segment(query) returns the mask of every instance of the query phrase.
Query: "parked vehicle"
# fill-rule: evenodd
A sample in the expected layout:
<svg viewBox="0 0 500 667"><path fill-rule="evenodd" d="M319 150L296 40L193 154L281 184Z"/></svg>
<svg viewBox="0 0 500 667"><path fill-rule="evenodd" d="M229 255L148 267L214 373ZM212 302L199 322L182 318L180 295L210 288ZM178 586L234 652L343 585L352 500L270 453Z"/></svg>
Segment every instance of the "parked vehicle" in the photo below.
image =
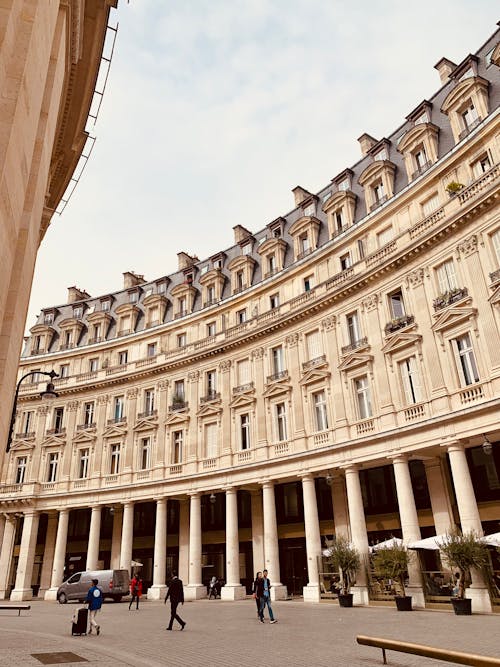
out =
<svg viewBox="0 0 500 667"><path fill-rule="evenodd" d="M85 601L87 592L92 585L92 579L98 579L98 587L102 590L104 598L110 598L117 602L121 601L122 597L129 594L129 572L126 570L99 570L91 571L77 572L71 575L66 581L62 583L57 592L57 599L61 605L71 600Z"/></svg>

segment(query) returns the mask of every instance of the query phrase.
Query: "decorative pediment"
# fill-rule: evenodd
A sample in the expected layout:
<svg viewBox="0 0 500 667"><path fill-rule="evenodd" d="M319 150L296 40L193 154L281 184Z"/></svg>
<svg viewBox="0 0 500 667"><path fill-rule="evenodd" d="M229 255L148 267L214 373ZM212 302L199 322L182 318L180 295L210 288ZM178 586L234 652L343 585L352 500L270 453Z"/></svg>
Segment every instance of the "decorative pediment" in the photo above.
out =
<svg viewBox="0 0 500 667"><path fill-rule="evenodd" d="M185 425L189 421L190 417L188 411L174 411L169 414L165 421L165 424L170 426Z"/></svg>
<svg viewBox="0 0 500 667"><path fill-rule="evenodd" d="M20 438L17 438L12 444L10 448L10 452L16 451L20 451L31 450L35 448L35 445L32 440L28 440Z"/></svg>
<svg viewBox="0 0 500 667"><path fill-rule="evenodd" d="M302 216L291 225L289 229L289 233L291 236L295 236L304 232L311 228L316 229L320 228L320 221L314 216Z"/></svg>
<svg viewBox="0 0 500 667"><path fill-rule="evenodd" d="M51 434L44 439L41 444L42 447L48 447L53 446L64 447L66 443L66 439L65 435L55 434Z"/></svg>
<svg viewBox="0 0 500 667"><path fill-rule="evenodd" d="M353 209L354 209L356 202L357 196L350 190L339 190L333 194L324 204L322 208L325 213L337 210L346 204Z"/></svg>
<svg viewBox="0 0 500 667"><path fill-rule="evenodd" d="M487 80L479 76L467 78L454 87L445 99L441 107L441 111L446 114L447 114L453 109L457 108L471 96L473 92L480 91L487 95L487 91L489 84Z"/></svg>
<svg viewBox="0 0 500 667"><path fill-rule="evenodd" d="M104 432L103 435L104 438L111 438L116 437L121 438L125 436L127 432L127 428L123 426L113 424L107 427Z"/></svg>
<svg viewBox="0 0 500 667"><path fill-rule="evenodd" d="M158 422L157 418L151 417L147 418L142 418L137 421L133 428L134 431L137 432L154 429L158 426Z"/></svg>
<svg viewBox="0 0 500 667"><path fill-rule="evenodd" d="M332 374L328 371L317 368L313 368L306 371L303 375L299 382L299 384L303 386L308 385L314 383L324 382L328 381Z"/></svg>
<svg viewBox="0 0 500 667"><path fill-rule="evenodd" d="M197 414L198 417L203 417L210 416L208 417L217 416L222 412L222 407L219 402L213 403L207 403L202 405L198 411Z"/></svg>
<svg viewBox="0 0 500 667"><path fill-rule="evenodd" d="M251 256L247 255L239 255L230 261L227 268L232 271L236 271L237 270L242 269L247 266L251 269L255 266L256 262Z"/></svg>
<svg viewBox="0 0 500 667"><path fill-rule="evenodd" d="M436 320L432 326L432 330L439 333L467 321L474 321L477 316L477 309L472 307L468 307L455 307L447 308L437 315Z"/></svg>
<svg viewBox="0 0 500 667"><path fill-rule="evenodd" d="M421 334L397 332L391 335L381 349L384 353L389 355L401 349L421 344L422 338Z"/></svg>
<svg viewBox="0 0 500 667"><path fill-rule="evenodd" d="M292 388L291 386L285 382L274 382L267 385L267 387L263 393L263 398L269 398L291 392Z"/></svg>
<svg viewBox="0 0 500 667"><path fill-rule="evenodd" d="M81 444L94 443L97 437L95 430L90 429L86 429L77 433L75 437L72 440L73 444Z"/></svg>
<svg viewBox="0 0 500 667"><path fill-rule="evenodd" d="M340 371L347 371L359 366L371 364L373 361L374 356L369 354L358 352L351 352L346 356L342 362L338 367Z"/></svg>
<svg viewBox="0 0 500 667"><path fill-rule="evenodd" d="M406 132L398 143L397 150L402 153L405 153L412 150L426 139L434 138L432 139L437 142L437 136L439 132L439 127L432 123L428 122L426 123L420 123L411 128Z"/></svg>
<svg viewBox="0 0 500 667"><path fill-rule="evenodd" d="M256 400L255 396L251 393L242 393L244 394L239 394L235 396L232 400L229 405L231 408L235 408L251 407L255 404Z"/></svg>
<svg viewBox="0 0 500 667"><path fill-rule="evenodd" d="M358 179L359 184L363 186L380 177L385 173L393 177L397 166L392 161L386 160L377 160L370 164L361 174Z"/></svg>
<svg viewBox="0 0 500 667"><path fill-rule="evenodd" d="M496 286L496 287L491 295L488 299L489 303L496 304L500 303L500 284Z"/></svg>
<svg viewBox="0 0 500 667"><path fill-rule="evenodd" d="M258 254L263 255L273 251L280 252L280 250L283 254L286 249L286 242L281 238L276 238L272 237L263 242L257 249Z"/></svg>

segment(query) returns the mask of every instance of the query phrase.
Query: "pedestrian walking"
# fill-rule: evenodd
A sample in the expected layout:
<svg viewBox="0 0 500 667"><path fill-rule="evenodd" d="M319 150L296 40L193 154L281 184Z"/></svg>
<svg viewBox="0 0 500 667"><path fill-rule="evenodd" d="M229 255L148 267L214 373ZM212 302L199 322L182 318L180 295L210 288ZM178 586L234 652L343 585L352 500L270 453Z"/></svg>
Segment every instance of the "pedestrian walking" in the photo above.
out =
<svg viewBox="0 0 500 667"><path fill-rule="evenodd" d="M212 576L212 577L209 584L209 594L208 599L210 600L212 596L216 599L217 599L217 583L218 581L216 576Z"/></svg>
<svg viewBox="0 0 500 667"><path fill-rule="evenodd" d="M135 574L131 581L129 586L130 590L131 598L129 605L129 609L130 611L135 599L136 603L136 610L139 610L139 605L140 597L142 596L143 586L142 580L139 574Z"/></svg>
<svg viewBox="0 0 500 667"><path fill-rule="evenodd" d="M270 599L270 595L271 583L268 577L268 572L265 568L263 571L262 583L263 589L263 597L261 600L261 622L264 622L264 610L267 605L271 625L278 621L274 617Z"/></svg>
<svg viewBox="0 0 500 667"><path fill-rule="evenodd" d="M103 601L103 595L101 589L97 587L98 581L97 579L92 579L92 587L88 590L86 600L88 604L90 618L89 633L87 634L92 634L92 629L95 629L97 635L100 635L100 625L96 621L96 616L99 610L101 609Z"/></svg>
<svg viewBox="0 0 500 667"><path fill-rule="evenodd" d="M172 576L165 599L165 604L170 597L171 611L171 615L169 625L166 629L170 631L173 629L173 624L175 618L181 626L181 630L183 630L186 624L177 613L177 608L179 603L184 604L184 593L182 580L177 577L177 573L173 571Z"/></svg>
<svg viewBox="0 0 500 667"><path fill-rule="evenodd" d="M263 590L262 572L258 571L256 574L256 577L253 583L252 595L256 602L257 612L257 618L263 622L263 614L261 618L261 599L263 595L264 588Z"/></svg>

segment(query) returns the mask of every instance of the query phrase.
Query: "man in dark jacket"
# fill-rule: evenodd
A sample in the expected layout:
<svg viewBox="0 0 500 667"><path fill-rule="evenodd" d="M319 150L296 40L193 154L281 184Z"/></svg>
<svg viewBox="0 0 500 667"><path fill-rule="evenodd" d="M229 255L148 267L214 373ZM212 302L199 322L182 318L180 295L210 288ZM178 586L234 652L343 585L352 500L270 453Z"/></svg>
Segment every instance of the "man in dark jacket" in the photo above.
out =
<svg viewBox="0 0 500 667"><path fill-rule="evenodd" d="M262 582L263 596L261 599L261 616L260 618L261 622L264 622L264 610L267 605L271 624L278 622L274 617L270 599L270 595L271 583L268 577L268 572L265 568L263 572Z"/></svg>
<svg viewBox="0 0 500 667"><path fill-rule="evenodd" d="M165 605L168 598L170 598L171 608L171 614L169 626L166 629L170 631L173 629L173 624L175 618L181 626L181 630L183 630L186 624L179 616L177 613L177 607L179 603L184 604L184 594L182 581L177 577L177 573L173 572L165 600Z"/></svg>

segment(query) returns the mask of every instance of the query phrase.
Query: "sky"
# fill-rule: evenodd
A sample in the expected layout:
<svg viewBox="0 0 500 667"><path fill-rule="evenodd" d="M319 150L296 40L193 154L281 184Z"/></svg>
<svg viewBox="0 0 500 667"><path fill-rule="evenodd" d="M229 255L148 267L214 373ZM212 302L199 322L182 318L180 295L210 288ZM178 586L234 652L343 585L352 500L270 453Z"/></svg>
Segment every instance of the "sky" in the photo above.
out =
<svg viewBox="0 0 500 667"><path fill-rule="evenodd" d="M92 134L97 137L92 154L62 215L55 215L39 251L26 327L32 327L41 308L67 303L67 287L76 286L95 296L122 289L124 271L136 271L151 280L177 271L177 252L184 251L204 259L234 244L233 227L239 223L254 233L294 208L292 189L298 185L316 193L341 171L361 158L357 137L366 132L378 139L391 134L424 98L429 98L441 87L435 64L443 55L457 64L487 40L497 27L499 3L488 0L447 0L404 3L399 1L275 0L119 0L118 10L112 11L110 23L119 26L104 98Z"/></svg>

